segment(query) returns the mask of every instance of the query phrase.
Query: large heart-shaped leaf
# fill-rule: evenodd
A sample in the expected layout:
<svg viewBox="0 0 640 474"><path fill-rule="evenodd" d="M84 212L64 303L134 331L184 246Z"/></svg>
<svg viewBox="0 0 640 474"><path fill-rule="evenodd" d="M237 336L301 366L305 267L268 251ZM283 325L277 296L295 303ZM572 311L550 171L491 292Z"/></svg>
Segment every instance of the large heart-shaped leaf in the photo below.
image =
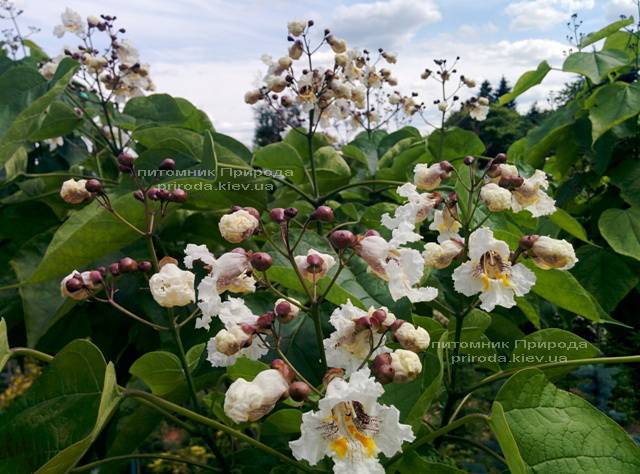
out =
<svg viewBox="0 0 640 474"><path fill-rule="evenodd" d="M616 252L640 260L640 208L631 208L626 210L616 209L608 209L602 213L598 223L599 229L602 235Z"/></svg>
<svg viewBox="0 0 640 474"><path fill-rule="evenodd" d="M525 72L517 81L512 90L508 93L500 97L498 103L501 105L507 104L531 88L541 83L551 69L551 67L547 61L542 61L535 70Z"/></svg>
<svg viewBox="0 0 640 474"><path fill-rule="evenodd" d="M598 84L612 72L617 70L627 65L629 58L626 53L616 50L605 51L577 52L572 54L567 57L563 65L563 71L577 73L590 79L593 83Z"/></svg>
<svg viewBox="0 0 640 474"><path fill-rule="evenodd" d="M500 390L493 405L490 424L500 443L511 472L516 474L533 472L542 474L571 473L575 472L632 474L640 471L640 449L623 429L600 411L578 396L555 387L539 369L525 369L512 376Z"/></svg>
<svg viewBox="0 0 640 474"><path fill-rule="evenodd" d="M164 351L154 351L145 354L136 360L130 367L129 372L138 377L156 394L162 396L174 390L185 381L184 374L180 361L176 355L172 353Z"/></svg>
<svg viewBox="0 0 640 474"><path fill-rule="evenodd" d="M6 412L0 414L0 472L32 472L53 473L66 472L78 462L102 429L117 405L119 398L116 394L115 372L112 365L107 366L98 348L86 340L76 340L65 347L53 360L25 395L14 402Z"/></svg>
<svg viewBox="0 0 640 474"><path fill-rule="evenodd" d="M592 125L592 137L594 142L607 131L628 119L640 113L640 83L635 82L631 84L618 81L604 86L600 88L586 101L585 105L589 110L589 115Z"/></svg>

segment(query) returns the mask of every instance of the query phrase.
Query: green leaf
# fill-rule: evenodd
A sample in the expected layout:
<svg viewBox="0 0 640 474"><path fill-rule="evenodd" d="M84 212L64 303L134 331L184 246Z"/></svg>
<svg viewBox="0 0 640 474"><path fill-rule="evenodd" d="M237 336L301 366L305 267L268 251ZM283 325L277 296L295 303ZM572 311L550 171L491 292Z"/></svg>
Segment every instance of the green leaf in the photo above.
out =
<svg viewBox="0 0 640 474"><path fill-rule="evenodd" d="M573 72L589 78L595 85L601 82L611 73L625 66L629 63L629 58L626 53L616 50L607 50L603 51L579 52L574 53L568 56L563 65L564 72Z"/></svg>
<svg viewBox="0 0 640 474"><path fill-rule="evenodd" d="M348 165L339 153L331 146L326 146L317 150L314 155L316 164L318 188L321 194L326 194L338 187L348 183L351 176L351 171Z"/></svg>
<svg viewBox="0 0 640 474"><path fill-rule="evenodd" d="M161 148L193 158L194 160L198 160L201 155L203 140L202 136L195 132L185 129L168 126L159 126L151 128L147 128L136 130L133 134L133 138L137 140L143 146L150 149Z"/></svg>
<svg viewBox="0 0 640 474"><path fill-rule="evenodd" d="M438 474L464 474L465 472L447 464L432 462L422 457L415 452L409 452L401 456L401 458L386 470L387 474L415 474L419 473Z"/></svg>
<svg viewBox="0 0 640 474"><path fill-rule="evenodd" d="M612 312L618 304L640 281L640 276L626 264L624 258L607 249L591 246L581 246L577 252L578 262L571 271L585 289L589 291L598 301L606 312Z"/></svg>
<svg viewBox="0 0 640 474"><path fill-rule="evenodd" d="M188 367L190 372L195 371L201 359L206 347L206 343L201 343L191 347L187 352L186 357Z"/></svg>
<svg viewBox="0 0 640 474"><path fill-rule="evenodd" d="M185 380L180 361L175 354L163 351L154 351L145 354L136 360L130 367L129 372L133 375L141 379L151 389L154 394L161 396L171 392Z"/></svg>
<svg viewBox="0 0 640 474"><path fill-rule="evenodd" d="M308 179L302 159L294 147L288 144L283 142L274 143L258 149L255 153L253 158L252 165L266 170L275 171L281 171L283 176L288 180L295 184L309 183Z"/></svg>
<svg viewBox="0 0 640 474"><path fill-rule="evenodd" d="M485 150L485 146L477 135L470 131L457 128L451 128L445 132L443 136L439 131L435 131L428 136L428 148L436 161L446 160L450 161L470 155L481 155Z"/></svg>
<svg viewBox="0 0 640 474"><path fill-rule="evenodd" d="M174 98L167 94L152 94L152 95L140 97L135 97L128 101L123 112L124 114L135 118L138 126L143 124L150 123L161 125L181 124L188 118L183 114L178 104Z"/></svg>
<svg viewBox="0 0 640 474"><path fill-rule="evenodd" d="M555 212L548 217L556 225L571 235L587 243L590 243L586 231L579 221L562 209L558 207Z"/></svg>
<svg viewBox="0 0 640 474"><path fill-rule="evenodd" d="M306 136L307 132L305 129L299 128L295 130L293 128L288 132L283 141L295 148L299 155L308 166L309 161L309 150L307 138ZM320 133L314 133L312 139L311 144L312 154L322 147L328 146L332 145L326 136Z"/></svg>
<svg viewBox="0 0 640 474"><path fill-rule="evenodd" d="M246 358L247 357L241 357L231 366L227 367L227 374L231 380L235 380L239 378L242 378L248 381L252 381L257 374L265 370L269 369L269 366L263 362Z"/></svg>
<svg viewBox="0 0 640 474"><path fill-rule="evenodd" d="M422 418L428 410L440 391L442 385L443 371L443 365L439 357L428 351L422 360L423 370L421 393L409 411L405 420L406 423L410 424L416 432L420 426Z"/></svg>
<svg viewBox="0 0 640 474"><path fill-rule="evenodd" d="M542 61L535 70L525 72L517 81L511 92L501 96L498 102L499 105L504 105L511 102L516 98L531 88L541 83L551 69L551 68L547 61Z"/></svg>
<svg viewBox="0 0 640 474"><path fill-rule="evenodd" d="M596 322L602 322L606 320L611 320L594 299L580 284L571 273L555 269L547 270L540 269L530 262L524 264L536 274L536 282L532 290L536 294L550 302L566 310L574 313Z"/></svg>
<svg viewBox="0 0 640 474"><path fill-rule="evenodd" d="M76 65L67 71L47 92L31 102L27 108L21 111L13 121L9 128L0 140L0 165L3 165L15 152L20 147L27 144L30 136L38 127L40 117L51 104L64 90L79 65Z"/></svg>
<svg viewBox="0 0 640 474"><path fill-rule="evenodd" d="M612 49L626 51L633 51L637 50L638 43L638 39L635 34L627 31L617 31L606 38L602 48L604 50L610 50Z"/></svg>
<svg viewBox="0 0 640 474"><path fill-rule="evenodd" d="M35 283L68 274L75 269L80 270L86 265L104 255L119 250L141 236L133 230L123 224L95 202L81 209L72 213L70 217L58 228L42 260L28 281ZM110 196L112 205L117 212L138 228L143 228L144 222L144 207L128 193L119 197Z"/></svg>
<svg viewBox="0 0 640 474"><path fill-rule="evenodd" d="M82 118L78 116L72 107L61 101L55 101L48 108L40 126L29 136L29 140L37 141L55 137L64 136L72 131L82 122Z"/></svg>
<svg viewBox="0 0 640 474"><path fill-rule="evenodd" d="M620 82L616 82L606 85L600 88L585 102L585 106L589 109L589 115L592 125L592 137L594 142L607 131L628 119L640 113L640 83L635 82L631 84Z"/></svg>
<svg viewBox="0 0 640 474"><path fill-rule="evenodd" d="M558 362L564 360L571 360L591 358L597 356L600 352L598 348L582 338L568 331L554 328L540 330L526 336L520 341L516 341L516 346L513 351L507 369L520 368L552 362ZM563 368L545 369L545 373L550 377L567 373L574 368Z"/></svg>
<svg viewBox="0 0 640 474"><path fill-rule="evenodd" d="M112 364L107 366L98 348L86 340L77 340L72 342L56 355L54 359L23 397L16 400L7 411L0 413L0 472L30 472L53 473L66 472L78 462L102 429L117 405L119 398L115 392L115 372Z"/></svg>
<svg viewBox="0 0 640 474"><path fill-rule="evenodd" d="M613 184L621 190L620 196L628 203L632 206L640 208L640 160L627 159L614 168L609 174L610 179Z"/></svg>
<svg viewBox="0 0 640 474"><path fill-rule="evenodd" d="M541 326L540 320L540 316L537 310L531 302L525 297L516 297L515 299L517 306L522 312L525 316L538 330Z"/></svg>
<svg viewBox="0 0 640 474"><path fill-rule="evenodd" d="M0 373L3 370L5 365L10 358L11 354L8 338L6 321L2 318L0 321Z"/></svg>
<svg viewBox="0 0 640 474"><path fill-rule="evenodd" d="M261 428L261 433L268 436L281 435L296 434L300 433L300 428L302 421L302 412L297 409L282 409L268 416L264 421Z"/></svg>
<svg viewBox="0 0 640 474"><path fill-rule="evenodd" d="M631 474L640 471L640 449L623 429L600 411L578 396L559 389L549 382L544 373L536 369L525 369L512 376L501 388L494 403L491 418L491 426L503 450L512 473L549 473L570 472Z"/></svg>
<svg viewBox="0 0 640 474"><path fill-rule="evenodd" d="M535 167L542 167L549 151L555 144L559 142L569 127L576 122L576 115L582 108L582 104L576 100L572 100L563 107L559 108L539 125L528 132L526 138L526 148L524 152L525 158L528 163Z"/></svg>
<svg viewBox="0 0 640 474"><path fill-rule="evenodd" d="M635 258L636 260L640 260L640 208L633 207L625 210L617 209L608 209L601 214L598 224L599 229L602 235L609 244L617 253Z"/></svg>
<svg viewBox="0 0 640 474"><path fill-rule="evenodd" d="M581 39L579 46L582 49L600 40L608 37L621 29L634 23L634 17L628 17L616 21L606 26L595 32L590 33Z"/></svg>
<svg viewBox="0 0 640 474"><path fill-rule="evenodd" d="M21 286L18 290L21 298L28 346L34 347L45 333L63 316L76 305L76 301L70 298L66 299L61 296L59 281L51 280L41 282L35 285ZM35 236L24 244L10 263L19 281L26 281L41 261L51 238L50 233Z"/></svg>

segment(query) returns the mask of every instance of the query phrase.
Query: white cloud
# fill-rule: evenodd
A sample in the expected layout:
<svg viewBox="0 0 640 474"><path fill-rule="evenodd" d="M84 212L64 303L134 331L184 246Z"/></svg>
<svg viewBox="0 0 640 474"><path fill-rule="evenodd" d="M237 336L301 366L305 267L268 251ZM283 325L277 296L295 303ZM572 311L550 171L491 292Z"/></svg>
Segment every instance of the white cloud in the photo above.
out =
<svg viewBox="0 0 640 474"><path fill-rule="evenodd" d="M581 10L589 10L593 8L595 3L594 0L519 0L510 3L505 10L505 14L511 18L510 24L510 28L517 31L532 30L550 30L558 24L567 20L571 14Z"/></svg>
<svg viewBox="0 0 640 474"><path fill-rule="evenodd" d="M634 17L638 15L638 8L635 0L609 0L606 5L605 8L606 15L609 20L614 20L618 19L621 15L630 16L634 16Z"/></svg>
<svg viewBox="0 0 640 474"><path fill-rule="evenodd" d="M335 10L331 24L337 35L344 37L350 42L359 47L366 47L375 48L379 47L390 48L395 47L412 38L419 29L425 25L440 21L442 17L437 5L433 0L387 0L370 3L357 3L347 6L339 6Z"/></svg>
<svg viewBox="0 0 640 474"><path fill-rule="evenodd" d="M458 30L461 35L468 37L472 36L487 35L495 33L498 31L498 27L492 22L490 21L483 24L477 25L464 24L459 27Z"/></svg>

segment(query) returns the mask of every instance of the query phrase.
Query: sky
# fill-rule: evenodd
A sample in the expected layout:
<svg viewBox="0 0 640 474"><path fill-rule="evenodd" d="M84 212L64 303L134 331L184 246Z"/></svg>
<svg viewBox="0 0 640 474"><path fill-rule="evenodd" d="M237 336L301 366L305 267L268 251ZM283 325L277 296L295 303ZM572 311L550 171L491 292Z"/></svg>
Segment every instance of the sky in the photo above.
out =
<svg viewBox="0 0 640 474"><path fill-rule="evenodd" d="M25 10L20 23L42 29L32 38L54 57L66 46L75 46L74 37L55 38L52 33L62 11L68 6L82 15L109 14L118 16L118 24L126 28L126 36L139 50L143 60L151 65L151 73L158 91L185 98L207 112L217 130L251 144L254 125L252 108L243 102L244 92L254 87L265 68L259 58L265 53L278 57L287 54L286 23L294 19L313 19L319 31L327 28L354 47L374 49L381 47L398 53L398 63L392 67L402 93L417 91L428 105L436 97L435 82L419 80L420 72L427 67L433 68L433 58L461 58L458 71L480 83L484 78L496 84L503 74L512 84L521 74L546 58L552 66L560 68L568 48L566 24L571 14L577 12L583 23L581 29L585 34L598 29L623 14L632 15L636 13L635 0L403 0L352 1L288 0L16 0L17 4ZM559 89L572 76L553 70L543 84L519 98L519 110L526 110L534 102L544 107L551 91Z"/></svg>

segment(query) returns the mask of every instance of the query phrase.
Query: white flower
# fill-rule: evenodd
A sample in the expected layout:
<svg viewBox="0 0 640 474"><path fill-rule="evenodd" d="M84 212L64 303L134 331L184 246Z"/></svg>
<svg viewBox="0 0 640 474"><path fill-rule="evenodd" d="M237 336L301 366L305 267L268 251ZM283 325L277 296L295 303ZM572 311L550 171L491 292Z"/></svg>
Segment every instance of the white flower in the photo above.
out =
<svg viewBox="0 0 640 474"><path fill-rule="evenodd" d="M215 350L227 356L233 356L243 348L244 348L251 339L251 335L244 331L240 325L235 325L228 329L221 329L214 337Z"/></svg>
<svg viewBox="0 0 640 474"><path fill-rule="evenodd" d="M131 66L137 63L140 63L140 58L138 50L127 40L120 42L117 52L120 62L126 65Z"/></svg>
<svg viewBox="0 0 640 474"><path fill-rule="evenodd" d="M98 17L94 15L89 15L87 18L87 22L90 26L94 27L98 26L101 22L101 19Z"/></svg>
<svg viewBox="0 0 640 474"><path fill-rule="evenodd" d="M252 105L256 103L263 98L263 94L259 89L255 89L253 90L247 91L244 96L244 100L246 104Z"/></svg>
<svg viewBox="0 0 640 474"><path fill-rule="evenodd" d="M425 190L432 190L438 187L443 179L450 177L452 169L451 165L447 162L439 162L430 166L421 162L414 167L414 183L418 189Z"/></svg>
<svg viewBox="0 0 640 474"><path fill-rule="evenodd" d="M382 57L390 64L395 64L397 61L397 53L393 52L386 52L386 51L382 53Z"/></svg>
<svg viewBox="0 0 640 474"><path fill-rule="evenodd" d="M61 15L61 24L56 26L54 29L54 35L59 38L63 36L66 32L74 33L78 36L82 36L84 32L84 22L81 16L76 12L67 7Z"/></svg>
<svg viewBox="0 0 640 474"><path fill-rule="evenodd" d="M160 306L167 307L184 306L196 300L195 297L194 285L195 275L188 271L182 270L173 263L169 263L162 266L159 272L153 275L149 281L149 285L153 298Z"/></svg>
<svg viewBox="0 0 640 474"><path fill-rule="evenodd" d="M390 354L391 358L391 366L394 371L394 375L393 382L398 383L405 383L415 380L422 371L422 364L419 357L415 352L401 349L398 349ZM408 324L404 324L400 327L407 325Z"/></svg>
<svg viewBox="0 0 640 474"><path fill-rule="evenodd" d="M425 261L425 265L438 269L442 269L448 267L451 263L462 251L465 243L461 240L455 239L450 239L439 244L432 242L425 244L423 255Z"/></svg>
<svg viewBox="0 0 640 474"><path fill-rule="evenodd" d="M72 179L63 182L60 192L60 195L65 202L72 204L79 204L91 198L91 193L86 190L86 180L83 179L79 180Z"/></svg>
<svg viewBox="0 0 640 474"><path fill-rule="evenodd" d="M406 296L412 303L430 301L436 298L438 294L438 289L431 287L416 287L421 281L424 271L424 260L419 251L407 248L397 250L398 256L390 259L383 265L388 281L390 294L394 302Z"/></svg>
<svg viewBox="0 0 640 474"><path fill-rule="evenodd" d="M287 392L289 385L279 371L274 369L269 369L259 373L251 382L241 378L236 379L228 389L225 395L224 408L225 414L236 423L251 421L257 421L272 410L279 399Z"/></svg>
<svg viewBox="0 0 640 474"><path fill-rule="evenodd" d="M218 337L219 333L209 340L207 347L208 351L208 361L215 367L226 367L234 364L238 358L243 356L256 361L268 353L268 349L258 337L250 337L244 338L238 329L244 332L243 327L254 327L258 319L240 298L230 298L226 301L219 303L215 309L215 315L208 312L206 316L203 310L203 317L196 321L196 328L209 328L213 316L218 316L227 331ZM236 352L232 352L234 342L239 342L244 339L243 346Z"/></svg>
<svg viewBox="0 0 640 474"><path fill-rule="evenodd" d="M288 21L287 27L289 34L295 37L297 37L301 35L304 31L307 25L307 22L303 20L294 20L289 22Z"/></svg>
<svg viewBox="0 0 640 474"><path fill-rule="evenodd" d="M555 200L548 196L544 190L548 188L548 183L545 172L537 169L530 178L526 178L521 186L512 191L512 210L517 213L523 210L527 210L535 217L543 216L552 214L556 211Z"/></svg>
<svg viewBox="0 0 640 474"><path fill-rule="evenodd" d="M90 277L91 271L86 271L81 273L75 270L61 280L60 287L61 293L63 297L69 297L75 300L80 301L89 298L92 294L94 292L102 287L99 283L95 283ZM82 288L72 291L67 286L67 282L73 278L77 279L82 282Z"/></svg>
<svg viewBox="0 0 640 474"><path fill-rule="evenodd" d="M510 254L508 246L505 242L494 239L491 229L484 227L473 232L469 238L469 261L464 263L454 270L453 274L454 286L457 291L467 296L480 293L481 308L487 311L492 311L497 305L509 308L515 305L514 296L523 296L528 293L535 283L535 274L522 264L512 265L509 260Z"/></svg>
<svg viewBox="0 0 640 474"><path fill-rule="evenodd" d="M232 243L239 243L252 235L259 225L258 219L253 215L244 209L240 209L229 214L223 215L219 222L219 229L223 238Z"/></svg>
<svg viewBox="0 0 640 474"><path fill-rule="evenodd" d="M546 236L540 236L535 241L532 247L528 252L528 256L531 257L535 264L542 269L552 269L567 270L573 268L577 260L573 246L565 240L554 239Z"/></svg>
<svg viewBox="0 0 640 474"><path fill-rule="evenodd" d="M414 288L420 281L424 272L424 260L417 250L406 248L396 248L379 236L374 235L365 237L359 240L354 249L359 256L369 265L369 269L379 277L388 282L390 294L395 301L405 296L413 302L428 301L433 300L437 295L437 289L429 287L419 288Z"/></svg>
<svg viewBox="0 0 640 474"><path fill-rule="evenodd" d="M480 197L488 209L493 212L500 212L511 208L512 195L510 191L494 183L488 183L481 188Z"/></svg>
<svg viewBox="0 0 640 474"><path fill-rule="evenodd" d="M430 343L430 337L428 333L424 328L413 325L405 321L394 333L394 336L403 348L415 352L419 352L426 351Z"/></svg>
<svg viewBox="0 0 640 474"><path fill-rule="evenodd" d="M457 208L445 206L444 210L436 210L434 213L434 219L428 229L437 231L439 233L437 240L440 244L447 240L455 238L459 239L458 231L460 230L461 224L457 218Z"/></svg>
<svg viewBox="0 0 640 474"><path fill-rule="evenodd" d="M334 53L339 54L345 53L347 50L347 45L346 41L342 39L336 38L332 35L330 35L327 40L330 46Z"/></svg>
<svg viewBox="0 0 640 474"><path fill-rule="evenodd" d="M44 139L44 143L48 145L49 149L49 151L53 151L59 147L63 146L64 142L64 141L63 137L56 137L54 138Z"/></svg>
<svg viewBox="0 0 640 474"><path fill-rule="evenodd" d="M303 414L300 439L288 443L295 458L299 460L306 460L312 465L316 465L324 456L330 456L334 462L334 473L343 474L384 474L385 470L377 458L380 452L389 457L400 451L404 441L412 442L415 438L409 425L399 424L399 412L395 407L379 404L377 400L384 392L383 387L370 376L369 368L364 368L351 375L349 382L339 378L333 379L328 385L325 397L319 401L319 410Z"/></svg>
<svg viewBox="0 0 640 474"><path fill-rule="evenodd" d="M40 74L47 80L51 80L54 76L59 64L64 57L63 55L58 55L58 56L44 63L39 69Z"/></svg>
<svg viewBox="0 0 640 474"><path fill-rule="evenodd" d="M323 342L328 365L345 369L347 376L356 370L363 363L372 349L378 347L372 353L370 359L374 358L378 354L387 350L381 342L385 335L374 333L370 328L358 327L356 321L362 318L367 318L373 309L368 312L356 307L349 301L334 310L330 317L329 321L336 330ZM387 316L393 316L384 321L388 326L396 317L388 312Z"/></svg>
<svg viewBox="0 0 640 474"><path fill-rule="evenodd" d="M392 246L400 246L410 242L415 242L421 240L422 236L414 231L416 224L423 222L429 215L439 200L437 195L429 193L418 193L416 186L411 183L407 183L396 189L399 195L408 199L407 203L397 208L394 213L393 217L386 213L382 215L381 222L383 225L392 231L392 238L390 242Z"/></svg>
<svg viewBox="0 0 640 474"><path fill-rule="evenodd" d="M215 262L215 258L213 254L209 251L206 245L187 244L187 245L184 251L185 252L185 256L183 261L186 268L191 269L193 268L193 264L196 260L206 265L213 265Z"/></svg>
<svg viewBox="0 0 640 474"><path fill-rule="evenodd" d="M330 255L321 253L313 249L309 249L306 256L304 255L295 256L295 262L299 272L306 279L312 282L315 282L326 275L329 270L336 264L335 259Z"/></svg>
<svg viewBox="0 0 640 474"><path fill-rule="evenodd" d="M481 97L476 101L469 103L469 114L472 119L478 121L482 121L486 120L488 114L490 109L488 99Z"/></svg>

